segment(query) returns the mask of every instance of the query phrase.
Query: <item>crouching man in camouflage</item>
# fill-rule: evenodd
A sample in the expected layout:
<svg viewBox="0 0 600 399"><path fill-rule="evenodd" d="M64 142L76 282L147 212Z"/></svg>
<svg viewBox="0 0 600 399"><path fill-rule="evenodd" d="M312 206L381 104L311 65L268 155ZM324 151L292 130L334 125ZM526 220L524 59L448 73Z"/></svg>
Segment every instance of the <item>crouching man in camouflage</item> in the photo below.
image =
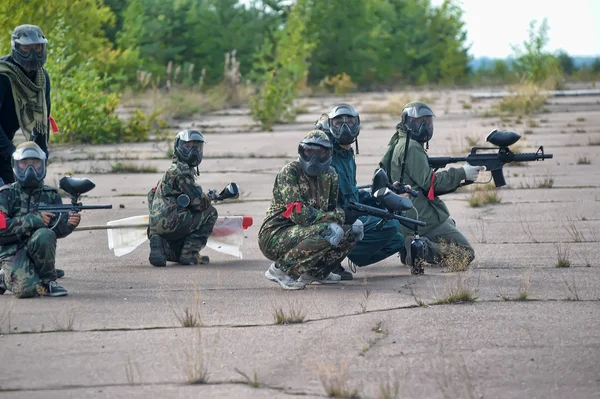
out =
<svg viewBox="0 0 600 399"><path fill-rule="evenodd" d="M209 263L209 257L200 255L200 251L205 247L218 217L217 210L212 206L210 198L195 181L199 174L198 165L202 162L205 139L199 131L193 130L184 130L177 134L174 143L174 161L155 187L148 192L148 203L150 214L148 233L150 249L149 262L154 266L161 267L166 266L167 261L177 262L185 265Z"/></svg>
<svg viewBox="0 0 600 399"><path fill-rule="evenodd" d="M57 242L57 238L63 238L70 234L80 222L80 215L75 213L53 215L52 213L38 211L38 206L44 204L62 204L61 196L56 188L43 185L46 172L46 155L35 142L25 142L18 146L12 157L12 167L16 182L2 187L0 191L0 258L2 266L0 273L0 295L9 290L18 298L32 297L37 295L58 297L67 295L67 290L56 282L55 258Z"/></svg>
<svg viewBox="0 0 600 399"><path fill-rule="evenodd" d="M344 225L344 210L337 208L338 186L338 177L334 169L330 167L332 160L332 145L325 133L316 130L310 132L300 143L298 148L299 160L288 163L276 176L271 203L267 211L265 219L259 231L259 246L263 254L269 259L274 261L264 275L270 280L276 282L285 289L298 290L313 282L324 284L338 283L342 277L331 272L363 236L361 220L353 225Z"/></svg>

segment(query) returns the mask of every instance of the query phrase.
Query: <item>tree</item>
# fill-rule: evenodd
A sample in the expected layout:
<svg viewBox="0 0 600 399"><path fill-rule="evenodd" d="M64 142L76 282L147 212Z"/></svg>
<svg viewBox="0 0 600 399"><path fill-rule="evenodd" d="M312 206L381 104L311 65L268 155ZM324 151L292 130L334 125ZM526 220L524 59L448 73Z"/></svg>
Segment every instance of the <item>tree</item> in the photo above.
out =
<svg viewBox="0 0 600 399"><path fill-rule="evenodd" d="M557 58L545 49L549 41L548 31L549 27L546 19L544 19L537 29L537 20L530 21L528 33L529 38L522 43L523 47L512 45L515 60L514 65L515 70L521 78L530 83L537 84L542 84L547 81L556 77L560 72L560 66Z"/></svg>
<svg viewBox="0 0 600 399"><path fill-rule="evenodd" d="M576 70L574 62L572 58L564 51L559 51L558 55L557 56L560 67L564 74L571 76L575 71Z"/></svg>

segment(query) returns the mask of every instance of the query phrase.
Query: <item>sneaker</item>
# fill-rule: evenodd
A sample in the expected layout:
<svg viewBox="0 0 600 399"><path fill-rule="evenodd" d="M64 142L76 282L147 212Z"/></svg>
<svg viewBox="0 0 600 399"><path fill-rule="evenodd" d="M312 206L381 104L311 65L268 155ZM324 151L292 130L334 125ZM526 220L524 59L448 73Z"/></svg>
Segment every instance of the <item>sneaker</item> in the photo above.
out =
<svg viewBox="0 0 600 399"><path fill-rule="evenodd" d="M149 262L154 266L158 267L162 267L166 266L166 256L164 251L163 238L157 235L153 235L150 239L150 247Z"/></svg>
<svg viewBox="0 0 600 399"><path fill-rule="evenodd" d="M333 274L340 276L341 280L347 281L349 280L353 280L353 274L345 270L341 265L342 264L338 264L338 266L334 269L332 271Z"/></svg>
<svg viewBox="0 0 600 399"><path fill-rule="evenodd" d="M40 295L44 296L57 297L69 295L66 289L60 285L55 281L51 281L47 284L45 284L41 285Z"/></svg>
<svg viewBox="0 0 600 399"><path fill-rule="evenodd" d="M314 277L309 275L305 273L305 274L301 275L298 281L307 284L307 285L312 283L327 284L335 284L339 283L342 279L340 275L332 273L330 273L327 277L323 279L319 279L318 277Z"/></svg>
<svg viewBox="0 0 600 399"><path fill-rule="evenodd" d="M4 294L6 290L6 286L4 280L4 271L0 269L0 295L2 295Z"/></svg>
<svg viewBox="0 0 600 399"><path fill-rule="evenodd" d="M203 264L207 264L210 262L210 258L207 256L197 253L196 255L188 256L181 256L179 260L179 263L183 265Z"/></svg>
<svg viewBox="0 0 600 399"><path fill-rule="evenodd" d="M265 273L266 278L272 281L276 282L283 288L289 290L301 290L305 288L306 284L302 281L296 280L289 276L284 272L276 268L275 263L272 263L269 268Z"/></svg>
<svg viewBox="0 0 600 399"><path fill-rule="evenodd" d="M63 278L65 274L64 270L60 269L55 269L57 279Z"/></svg>

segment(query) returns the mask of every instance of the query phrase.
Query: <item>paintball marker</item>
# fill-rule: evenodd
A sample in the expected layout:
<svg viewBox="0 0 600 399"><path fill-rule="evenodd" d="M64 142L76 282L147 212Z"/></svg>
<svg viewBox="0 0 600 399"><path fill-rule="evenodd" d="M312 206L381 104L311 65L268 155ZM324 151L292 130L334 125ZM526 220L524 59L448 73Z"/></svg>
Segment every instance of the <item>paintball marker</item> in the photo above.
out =
<svg viewBox="0 0 600 399"><path fill-rule="evenodd" d="M70 176L64 176L59 182L59 188L66 192L71 198L71 204L40 204L37 211L41 211L53 213L67 213L69 212L78 213L83 210L104 209L112 209L112 205L84 205L78 200L81 195L90 191L95 187L95 184L90 180L86 178L74 178Z"/></svg>
<svg viewBox="0 0 600 399"><path fill-rule="evenodd" d="M385 209L370 206L353 201L349 201L348 209L367 215L375 216L383 220L376 227L381 228L385 222L391 219L395 219L407 227L412 229L417 226L424 226L425 223L417 220L411 219L401 215L405 211L412 209L413 205L410 199L401 196L394 192L389 186L391 186L387 175L383 169L378 169L375 173L371 187L371 192L373 196Z"/></svg>
<svg viewBox="0 0 600 399"><path fill-rule="evenodd" d="M207 196L214 202L218 201L222 201L228 199L235 199L239 198L239 186L235 183L232 182L227 185L218 195L216 190L212 189L207 192ZM186 194L180 194L177 198L177 203L180 208L185 208L189 205L191 201L190 197Z"/></svg>
<svg viewBox="0 0 600 399"><path fill-rule="evenodd" d="M370 206L352 201L349 202L348 209L364 215L368 215L377 217L381 219L377 224L376 228L380 229L389 220L393 219L397 220L403 225L414 231L414 237L411 243L411 274L423 274L424 252L424 244L420 239L418 233L418 226L426 226L426 223L418 220L408 218L400 214L414 207L411 200L398 194L390 187L389 179L385 171L380 168L375 173L371 187L371 192L373 196L385 209Z"/></svg>
<svg viewBox="0 0 600 399"><path fill-rule="evenodd" d="M429 157L429 165L434 171L444 167L448 164L460 162L467 162L471 165L476 166L484 166L491 174L496 187L502 187L506 184L502 169L504 164L514 162L526 162L535 161L553 158L553 154L545 154L543 146L540 146L535 153L513 153L509 147L514 144L521 138L520 134L514 131L502 131L494 129L486 136L486 141L497 147L473 147L470 154L466 157ZM467 181L462 186L474 183ZM447 193L436 193L436 195L446 194Z"/></svg>

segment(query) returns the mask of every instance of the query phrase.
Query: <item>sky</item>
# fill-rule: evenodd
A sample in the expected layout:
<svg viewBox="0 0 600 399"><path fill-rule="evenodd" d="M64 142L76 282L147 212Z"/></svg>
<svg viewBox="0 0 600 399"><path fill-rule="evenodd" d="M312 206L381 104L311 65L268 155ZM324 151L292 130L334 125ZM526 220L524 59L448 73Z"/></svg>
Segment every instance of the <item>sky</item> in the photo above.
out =
<svg viewBox="0 0 600 399"><path fill-rule="evenodd" d="M460 4L464 12L463 19L467 33L467 43L471 45L470 54L474 57L480 57L505 58L512 54L511 44L520 45L528 38L528 28L531 20L537 20L539 25L543 19L547 19L549 28L548 35L550 39L546 49L550 51L564 50L571 56L600 56L600 0L574 0L562 1L536 0L456 0L456 4ZM432 5L439 6L443 0L431 0Z"/></svg>

